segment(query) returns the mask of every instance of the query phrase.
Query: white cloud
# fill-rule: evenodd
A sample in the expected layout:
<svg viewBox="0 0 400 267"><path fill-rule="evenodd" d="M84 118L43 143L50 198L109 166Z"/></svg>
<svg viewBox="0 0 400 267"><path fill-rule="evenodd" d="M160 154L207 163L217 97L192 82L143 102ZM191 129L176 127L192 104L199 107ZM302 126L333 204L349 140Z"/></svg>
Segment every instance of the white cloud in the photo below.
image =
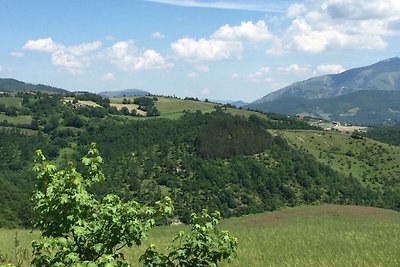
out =
<svg viewBox="0 0 400 267"><path fill-rule="evenodd" d="M245 1L211 1L189 0L146 0L144 1L159 3L163 4L167 4L185 7L208 8L224 9L241 10L245 10L261 12L279 12L279 13L283 12L282 4L278 4L274 1L253 1L249 0Z"/></svg>
<svg viewBox="0 0 400 267"><path fill-rule="evenodd" d="M290 20L290 26L279 36L272 37L272 45L267 51L268 54L280 55L292 51L297 51L311 53L319 53L327 51L334 51L354 49L384 49L387 45L385 38L389 36L400 34L400 1L394 0L380 1L382 0L308 0L303 3L295 3L289 6L286 13L286 17Z"/></svg>
<svg viewBox="0 0 400 267"><path fill-rule="evenodd" d="M278 68L278 70L283 71L289 74L300 75L306 75L311 73L310 67L307 65L292 64L284 68Z"/></svg>
<svg viewBox="0 0 400 267"><path fill-rule="evenodd" d="M23 47L23 49L28 50L46 52L54 52L58 47L58 45L49 37L47 38L40 39L34 40L28 40L26 44Z"/></svg>
<svg viewBox="0 0 400 267"><path fill-rule="evenodd" d="M136 71L150 69L168 69L173 67L173 63L170 62L154 50L150 49L147 50L142 53L135 52L136 49L133 45L133 43L128 41L129 42L119 42L114 44L109 50L109 58L111 63L115 64L119 68L125 71Z"/></svg>
<svg viewBox="0 0 400 267"><path fill-rule="evenodd" d="M256 83L268 81L269 83L269 78L266 77L266 73L267 75L271 70L271 68L266 66L259 68L258 70L252 73L250 73L244 76L252 82L254 82Z"/></svg>
<svg viewBox="0 0 400 267"><path fill-rule="evenodd" d="M158 39L161 39L165 37L165 35L159 32L155 32L151 34L151 37Z"/></svg>
<svg viewBox="0 0 400 267"><path fill-rule="evenodd" d="M99 41L95 41L93 42L87 43L83 43L78 45L67 47L66 51L70 52L72 54L77 56L81 56L93 51L94 51L101 47L102 43Z"/></svg>
<svg viewBox="0 0 400 267"><path fill-rule="evenodd" d="M108 73L104 74L101 78L101 81L111 81L115 80L115 77L113 73Z"/></svg>
<svg viewBox="0 0 400 267"><path fill-rule="evenodd" d="M202 39L197 40L190 38L183 38L171 44L171 49L179 56L187 60L192 61L198 61L207 60L212 61L228 59L234 58L239 59L244 46L240 42L230 41L225 41L210 39L200 38Z"/></svg>
<svg viewBox="0 0 400 267"><path fill-rule="evenodd" d="M28 40L26 44L21 48L25 50L44 52L51 54L51 63L55 66L60 70L64 70L69 72L72 74L78 74L83 72L85 68L89 65L90 57L90 53L100 48L102 44L100 41L95 41L88 43L84 43L76 45L70 46L66 46L62 44L55 43L50 37L41 39L33 40Z"/></svg>
<svg viewBox="0 0 400 267"><path fill-rule="evenodd" d="M202 95L209 95L210 94L210 90L207 88L203 88L201 92Z"/></svg>
<svg viewBox="0 0 400 267"><path fill-rule="evenodd" d="M265 21L261 20L255 24L251 21L245 22L241 22L240 26L230 26L227 24L219 28L212 36L213 39L221 40L236 41L255 42L259 42L267 40L271 38L271 35L268 30Z"/></svg>
<svg viewBox="0 0 400 267"><path fill-rule="evenodd" d="M15 52L11 52L10 55L14 57L23 57L25 54L23 52L17 51L13 51Z"/></svg>
<svg viewBox="0 0 400 267"><path fill-rule="evenodd" d="M188 79L189 78L193 78L198 77L198 73L194 72L191 72L187 74Z"/></svg>
<svg viewBox="0 0 400 267"><path fill-rule="evenodd" d="M81 59L76 56L72 54L70 54L64 50L61 49L56 51L51 55L51 63L55 66L59 68L60 70L64 70L68 71L73 74L77 74L82 73L85 66L85 63Z"/></svg>
<svg viewBox="0 0 400 267"><path fill-rule="evenodd" d="M320 74L335 74L340 73L346 70L339 64L328 64L326 65L318 65L317 68L317 73Z"/></svg>
<svg viewBox="0 0 400 267"><path fill-rule="evenodd" d="M3 68L0 64L0 73L3 69Z"/></svg>

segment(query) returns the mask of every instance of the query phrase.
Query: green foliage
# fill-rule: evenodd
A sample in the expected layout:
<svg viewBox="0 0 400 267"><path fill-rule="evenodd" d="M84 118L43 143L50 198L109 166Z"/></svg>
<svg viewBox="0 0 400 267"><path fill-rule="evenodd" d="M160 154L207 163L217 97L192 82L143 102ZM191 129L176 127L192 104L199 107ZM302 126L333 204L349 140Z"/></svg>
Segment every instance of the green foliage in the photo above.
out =
<svg viewBox="0 0 400 267"><path fill-rule="evenodd" d="M37 185L34 193L35 207L35 227L41 230L42 239L33 241L32 245L34 258L32 262L33 266L105 266L130 266L125 260L121 248L141 245L143 240L148 234L148 230L155 226L157 218L171 214L173 210L171 200L168 196L162 201L156 202L157 208L146 207L134 201L122 202L118 196L110 194L99 200L87 191L92 185L105 181L101 168L103 162L93 142L86 156L81 159L87 171L81 175L70 162L66 170L59 170L47 161L40 150L37 151L34 169L37 173ZM236 239L230 237L227 232L219 232L214 229L219 220L219 213L208 215L205 211L198 217L194 215L192 221L194 226L193 235L185 239L187 243L176 252L162 258L161 257L152 258L148 253L154 249L150 248L144 257L146 266L152 266L154 260L160 262L161 266L175 266L169 264L176 260L183 261L182 255L191 261L192 265L177 265L181 266L216 266L217 262L227 258L235 251Z"/></svg>
<svg viewBox="0 0 400 267"><path fill-rule="evenodd" d="M34 196L36 202L35 209L36 216L34 225L41 230L43 239L33 242L33 248L34 258L32 262L33 266L128 266L120 249L126 246L140 245L143 238L147 236L147 231L155 225L155 217L159 214L172 213L171 201L166 197L165 202L158 202L158 209L143 206L133 201L123 203L118 196L109 194L99 201L86 190L94 184L104 181L104 176L101 170L102 159L93 143L91 148L81 162L86 166L86 173L82 174L76 171L73 165L69 164L67 169L58 171L56 167L47 162L41 151L38 149L34 168L37 173L37 186Z"/></svg>
<svg viewBox="0 0 400 267"><path fill-rule="evenodd" d="M199 267L218 266L219 262L230 258L235 253L237 244L237 239L230 236L227 231L220 232L215 228L220 219L220 215L217 211L209 215L205 209L199 214L192 213L191 218L191 235L186 235L182 230L174 240L178 245L171 246L168 253L164 254L157 251L155 245L151 245L140 259L146 266L157 267Z"/></svg>

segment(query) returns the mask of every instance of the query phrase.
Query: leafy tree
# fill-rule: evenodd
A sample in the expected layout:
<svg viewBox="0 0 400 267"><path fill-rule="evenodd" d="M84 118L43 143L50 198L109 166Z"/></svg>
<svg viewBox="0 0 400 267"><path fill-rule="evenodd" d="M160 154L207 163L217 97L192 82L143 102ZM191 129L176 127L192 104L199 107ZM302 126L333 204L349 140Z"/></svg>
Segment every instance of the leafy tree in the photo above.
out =
<svg viewBox="0 0 400 267"><path fill-rule="evenodd" d="M87 172L83 174L78 173L72 164L69 164L68 169L58 171L55 166L47 162L41 151L38 150L34 168L38 174L38 182L34 197L36 204L35 208L36 216L35 224L42 232L43 239L33 242L33 248L34 258L32 262L34 266L129 266L124 260L120 249L126 246L140 245L148 230L155 225L154 217L158 214L167 214L173 212L169 197L158 203L158 210L143 206L133 201L123 203L117 195L106 195L102 200L98 200L86 190L94 184L105 180L100 167L102 160L94 144L93 144L86 157L82 158L82 162L87 168Z"/></svg>
<svg viewBox="0 0 400 267"><path fill-rule="evenodd" d="M179 242L179 246L173 246L171 250L168 254L164 254L157 251L155 245L151 245L141 257L140 259L146 266L159 267L173 267L177 266L182 267L200 267L217 266L220 261L230 258L235 252L237 244L237 239L232 237L225 231L220 232L216 230L216 226L219 222L220 216L219 212L215 212L209 215L206 210L202 210L201 214L198 215L194 213L191 216L192 234L186 235L182 230L174 240Z"/></svg>
<svg viewBox="0 0 400 267"><path fill-rule="evenodd" d="M134 201L122 202L118 196L110 194L99 200L86 190L95 184L104 181L104 176L101 170L102 160L93 142L86 156L82 158L82 162L86 167L86 173L79 173L70 162L66 170L59 170L48 162L40 150L38 150L34 168L37 173L38 180L34 194L36 215L35 226L41 230L43 238L32 243L34 258L31 264L38 266L129 266L120 250L125 246L141 245L142 241L147 235L147 231L156 224L156 219L172 213L173 209L170 197L156 203L157 208L144 206ZM146 266L216 266L219 261L229 258L235 250L237 240L229 236L227 232L219 232L214 230L219 218L219 212L209 215L204 211L200 216L193 215L192 220L194 226L192 235L184 238L183 232L178 237L184 241L181 247L177 247L166 256L156 253L153 246L141 257Z"/></svg>

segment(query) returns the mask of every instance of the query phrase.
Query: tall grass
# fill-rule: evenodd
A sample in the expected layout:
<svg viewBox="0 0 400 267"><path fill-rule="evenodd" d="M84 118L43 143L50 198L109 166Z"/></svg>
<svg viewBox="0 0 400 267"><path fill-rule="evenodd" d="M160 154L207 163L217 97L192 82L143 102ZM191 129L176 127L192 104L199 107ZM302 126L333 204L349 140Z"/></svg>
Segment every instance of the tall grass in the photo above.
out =
<svg viewBox="0 0 400 267"><path fill-rule="evenodd" d="M308 206L292 208L274 212L228 219L223 221L218 228L227 230L239 239L238 252L236 258L231 262L222 264L222 266L343 266L400 266L400 213L394 211L381 209L351 206L323 205L321 206ZM169 227L157 227L150 232L150 238L140 248L136 247L125 250L126 259L130 261L133 266L138 266L138 258L149 244L153 243L162 249L167 247L180 229L189 230L183 226L171 226ZM15 230L0 230L0 254L13 255L13 246ZM21 246L30 252L30 241L38 236L37 232L31 233L26 230L17 230L21 240ZM22 266L28 266L30 259L25 260Z"/></svg>

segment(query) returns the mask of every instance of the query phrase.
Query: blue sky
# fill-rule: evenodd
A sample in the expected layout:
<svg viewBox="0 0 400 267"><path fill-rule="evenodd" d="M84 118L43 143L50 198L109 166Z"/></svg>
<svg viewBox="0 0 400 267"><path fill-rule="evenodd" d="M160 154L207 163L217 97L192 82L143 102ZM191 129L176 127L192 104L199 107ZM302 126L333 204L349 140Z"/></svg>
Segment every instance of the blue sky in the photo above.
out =
<svg viewBox="0 0 400 267"><path fill-rule="evenodd" d="M72 90L85 90L96 92L133 88L147 90L156 94L199 97L199 98L252 101L293 82L328 73L338 73L344 70L374 63L381 60L399 55L400 33L400 0L305 0L301 1L243 0L119 0L56 1L44 0L2 0L0 12L0 78L9 77L32 83L41 83Z"/></svg>

